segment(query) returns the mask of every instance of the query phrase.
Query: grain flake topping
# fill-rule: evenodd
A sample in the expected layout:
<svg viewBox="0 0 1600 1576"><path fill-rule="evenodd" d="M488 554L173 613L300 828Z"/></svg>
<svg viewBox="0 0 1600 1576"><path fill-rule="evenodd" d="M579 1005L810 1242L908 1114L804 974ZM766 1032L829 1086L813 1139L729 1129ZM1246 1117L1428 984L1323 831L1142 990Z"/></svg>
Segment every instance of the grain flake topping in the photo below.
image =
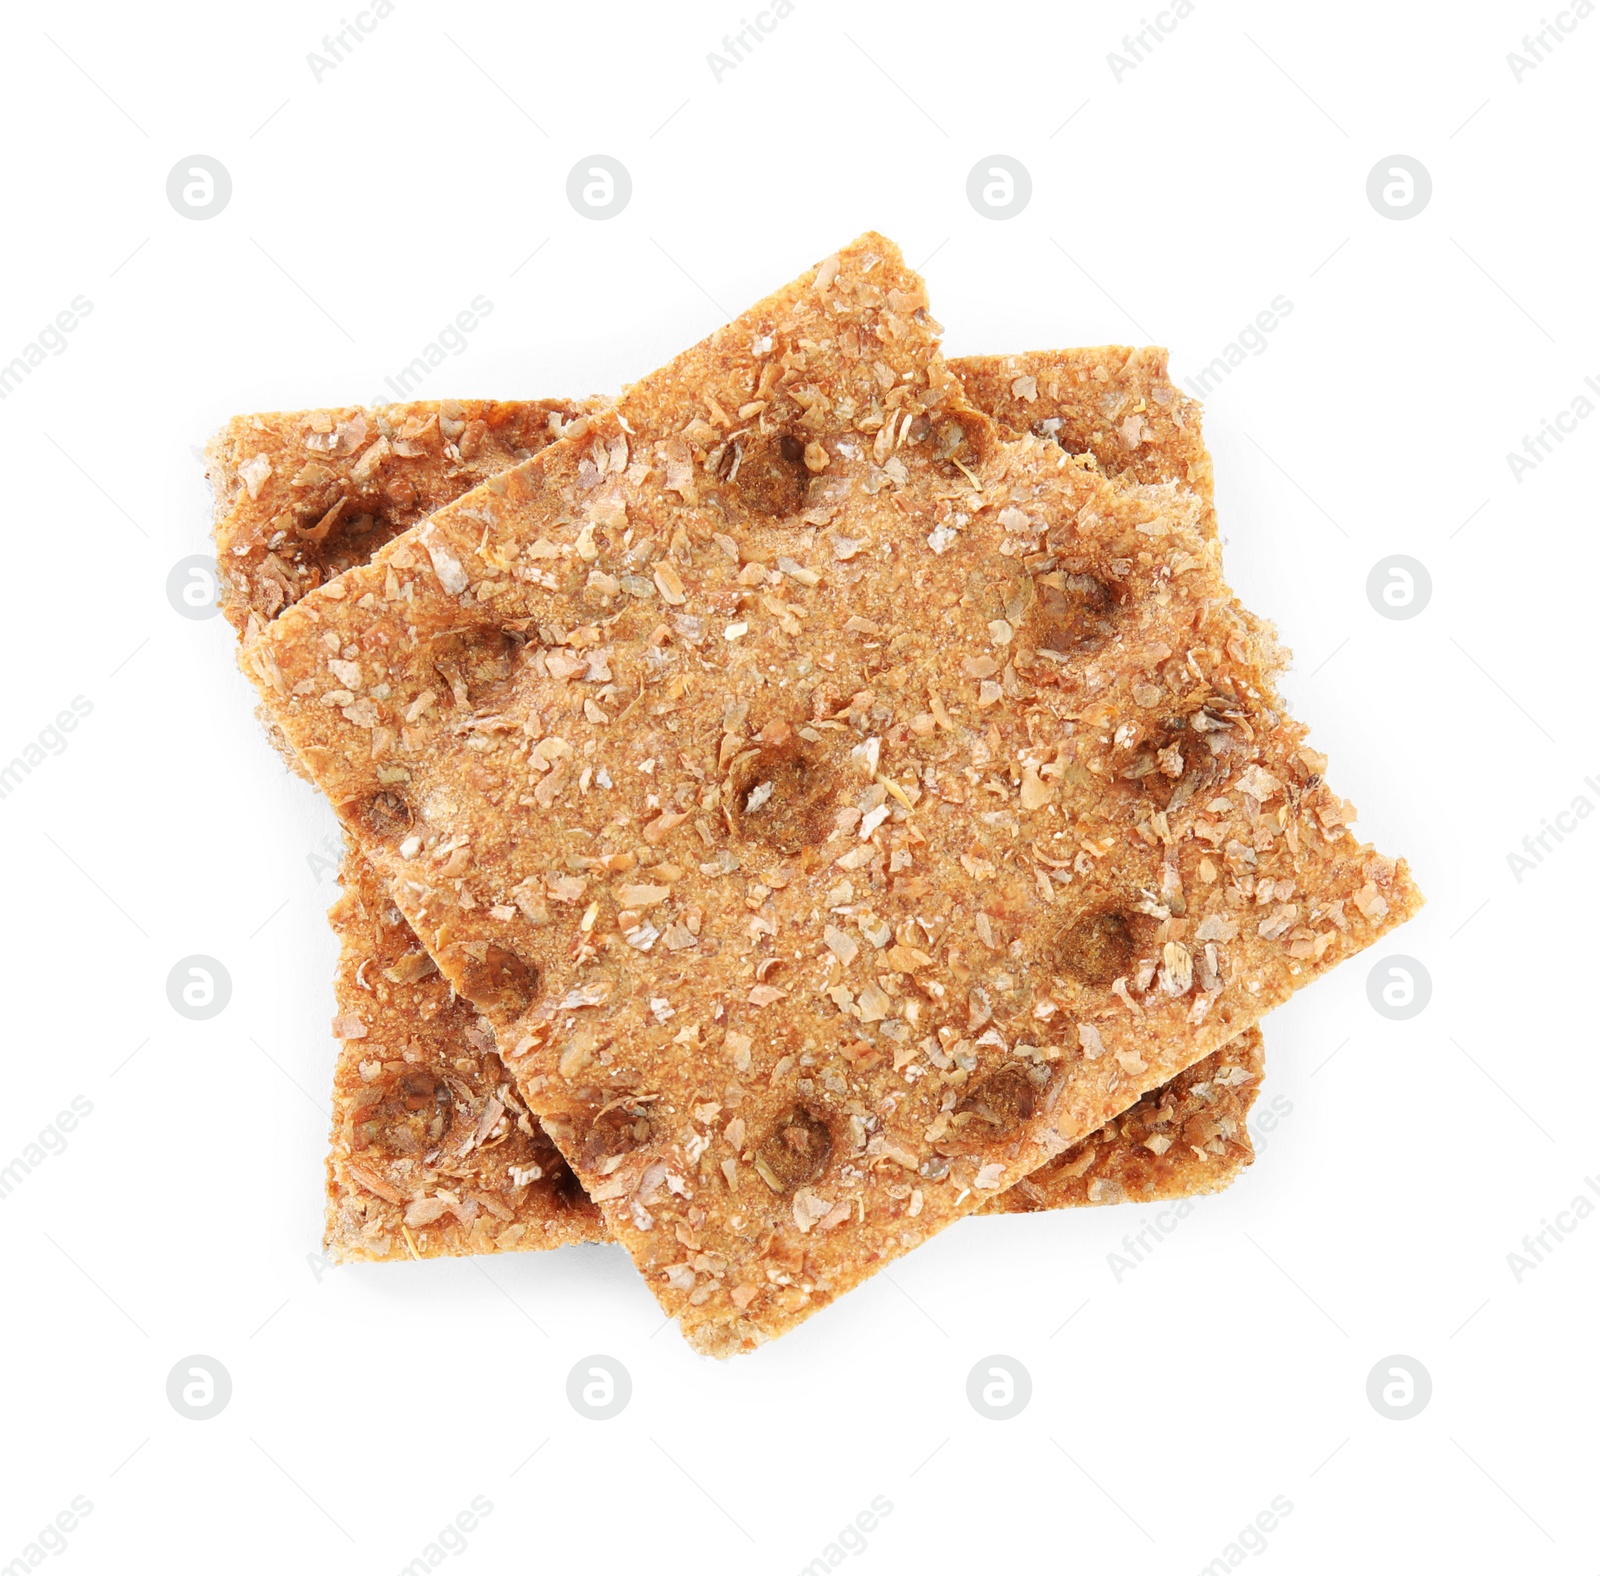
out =
<svg viewBox="0 0 1600 1576"><path fill-rule="evenodd" d="M1101 347L964 358L951 362L970 400L991 415L1005 436L1013 439L1029 433L1051 440L1081 463L1093 463L1106 477L1122 477L1127 484L1160 484L1175 480L1193 490L1202 500L1202 530L1215 536L1212 462L1201 435L1200 405L1169 380L1166 351L1160 347Z"/></svg>
<svg viewBox="0 0 1600 1576"><path fill-rule="evenodd" d="M1404 865L1363 846L1273 686L1283 653L1224 585L1202 497L1175 483L1125 485L1032 432L1006 442L940 359L921 283L885 239L869 234L627 392L615 409L435 514L426 528L466 577L450 591L411 532L280 615L248 652L276 717L450 982L492 1022L506 1065L661 1300L700 1349L725 1355L777 1333L1035 1169L1252 1025L1273 1004L1409 915L1419 900ZM673 890L647 911L622 906L622 876ZM1254 766L1279 786L1265 801L1239 785ZM830 925L859 946L848 967L823 937ZM664 599L652 570L665 562L685 600ZM1238 924L1233 941L1197 939L1218 918ZM782 556L819 576L811 587L775 567ZM358 665L359 693L328 661Z"/></svg>
<svg viewBox="0 0 1600 1576"><path fill-rule="evenodd" d="M214 491L221 609L239 634L251 639L286 606L353 566L367 562L378 548L447 501L541 449L583 418L586 402L516 402L443 400L369 408L270 413L233 418L207 446L207 472Z"/></svg>
<svg viewBox="0 0 1600 1576"><path fill-rule="evenodd" d="M327 1173L326 1248L334 1260L349 1262L537 1249L604 1237L599 1213L520 1097L495 1048L492 1030L440 975L366 861L352 855L343 866L344 890L329 916L340 943L334 1031L342 1043L335 1073L333 1130Z"/></svg>
<svg viewBox="0 0 1600 1576"><path fill-rule="evenodd" d="M1002 1194L991 1208L996 1212L1029 1212L1075 1205L1162 1201L1217 1191L1231 1183L1255 1158L1246 1122L1264 1071L1261 1031L1254 1026L1229 1044L1192 1065L1172 1081L1147 1094L1097 1132L1074 1145Z"/></svg>
<svg viewBox="0 0 1600 1576"><path fill-rule="evenodd" d="M499 1060L484 1049L477 1013L455 998L359 853L347 849L341 874L344 895L330 916L342 948L335 980L340 1048L335 1075L333 1137L329 1162L326 1247L339 1260L536 1249L606 1235L599 1211L587 1202L554 1146L518 1112L513 1123ZM1231 1108L1189 1096L1205 1069L1260 1038L1254 1029L993 1200L985 1209L1006 1212L1180 1196L1225 1186L1251 1158L1245 1116L1258 1084L1254 1077L1216 1086L1235 1092ZM1026 357L1063 415L1056 436L1084 431L1094 410L1126 403L1117 391L1131 378L1144 398L1151 351L1069 350ZM413 468L416 496L374 498L374 527L354 549L375 550L420 513L431 513L475 485L471 466ZM271 466L257 457L219 535L219 545L270 537L278 502L263 485ZM353 418L349 411L307 411L236 420L227 431L328 435ZM1175 428L1149 444L1145 480L1181 479L1193 469L1191 431ZM497 431L535 434L552 427L550 411L594 409L594 401L498 405ZM471 401L362 412L364 423L427 432L438 414L490 408ZM449 1149L448 1132L474 1133L487 1121L482 1137L455 1157L468 1159L470 1186L431 1170ZM1169 1145L1164 1135L1174 1115L1192 1138L1191 1116L1209 1123L1203 1144ZM848 968L859 945L831 924L823 939ZM781 554L776 567L800 585L818 585L818 573ZM670 886L620 894L627 906L652 906L670 896ZM675 951L695 946L694 933L678 924L663 939ZM987 395L980 362L957 362L954 369ZM1024 808L1035 809L1040 779L1025 771L1021 793ZM357 665L330 660L329 668L349 685L361 682ZM753 790L745 809L758 808L774 790L770 781ZM662 1024L675 1013L665 998L652 998L651 1011ZM1128 1119L1149 1109L1154 1137ZM392 989L432 979L423 991Z"/></svg>
<svg viewBox="0 0 1600 1576"><path fill-rule="evenodd" d="M336 979L334 1122L328 1167L325 1247L336 1260L375 1260L547 1248L605 1236L601 1220L543 1130L522 1104L476 1011L455 996L360 854L348 848L341 863L342 896L329 917L342 945ZM573 429L587 402L443 401L383 407L275 413L234 418L208 446L223 610L243 640L253 637L277 612L486 478ZM354 693L364 684L358 663L334 660L329 667L347 716L376 720L377 701ZM269 723L269 734L295 768L300 764Z"/></svg>

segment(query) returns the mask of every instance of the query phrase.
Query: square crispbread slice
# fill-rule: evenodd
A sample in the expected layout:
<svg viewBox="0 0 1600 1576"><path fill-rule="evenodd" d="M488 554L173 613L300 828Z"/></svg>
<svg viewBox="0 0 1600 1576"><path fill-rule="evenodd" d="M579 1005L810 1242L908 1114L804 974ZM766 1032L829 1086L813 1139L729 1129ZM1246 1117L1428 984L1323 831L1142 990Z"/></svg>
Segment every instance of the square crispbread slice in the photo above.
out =
<svg viewBox="0 0 1600 1576"><path fill-rule="evenodd" d="M604 1225L545 1134L518 1109L478 1014L447 989L364 859L348 849L340 872L344 894L329 916L342 947L335 985L341 1043L335 1074L325 1244L335 1260L350 1261L535 1249L606 1237ZM518 444L543 446L553 411L568 432L598 401L451 401L353 412L347 408L235 418L212 452L280 460L308 442L347 468L363 458L351 435L363 428L369 447L402 430L455 438L487 412L490 453ZM346 556L372 550L475 485L477 469L441 451L388 457L408 480L405 488L370 485L362 500L372 523L354 537L306 544L305 578L272 578L271 593L253 607L259 620L280 592L292 601L324 576L331 560L315 557L321 545ZM1047 1190L1042 1174L1024 1197L1011 1189L990 1210L1035 1209L1114 1201L1100 1179L1130 1167L1143 1178L1132 1130L1112 1126L1063 1157L1071 1165L1086 1147L1099 1156L1093 1179ZM266 543L282 528L277 522L305 485L280 465L259 477L255 491L216 478L229 503L219 544ZM1248 1160L1248 1135L1182 1151L1197 1188L1214 1189ZM504 1133L491 1120L481 1144L476 1135L491 1102L503 1113ZM465 461L482 456L485 445L467 440ZM1052 366L1087 353L1067 351L1050 355ZM362 472L381 483L385 466L367 465ZM1156 1167L1168 1187L1175 1161ZM288 490L270 480L281 472L289 478ZM323 508L320 494L306 511Z"/></svg>
<svg viewBox="0 0 1600 1576"><path fill-rule="evenodd" d="M448 992L362 856L347 850L341 877L345 893L330 917L342 948L335 984L341 1047L335 1074L333 1139L328 1164L327 1248L337 1260L369 1260L545 1247L605 1237L604 1226L544 1133L516 1111L477 1013ZM261 454L269 461L254 490L217 479L229 505L219 546L270 542L308 485L277 461L309 443L347 472L370 448L405 430L441 439L423 455L386 455L408 486L383 486L385 464L367 464L362 506L372 523L355 536L296 543L306 576L272 578L253 605L259 620L280 594L292 601L325 575L332 560L316 558L320 547L348 556L374 550L415 520L470 490L479 476L471 461L518 446L541 446L558 422L568 432L598 401L450 401L354 412L347 408L235 418L213 450L230 456L229 473ZM1092 1177L1046 1190L1044 1175L1024 1194L1009 1189L989 1209L1065 1207L1114 1200L1104 1178L1129 1168L1170 1188L1192 1173L1195 1188L1214 1189L1248 1160L1248 1134L1226 1137L1229 1148L1182 1146L1180 1159L1138 1164L1150 1152L1112 1125L1046 1169L1055 1177L1087 1151L1099 1157ZM1142 353L1068 350L1040 356L1042 379L1071 413L1075 397L1105 401L1104 376L1084 396L1071 370L1082 363L1123 369L1143 365ZM492 1099L520 1129L481 1145L471 1141ZM463 1195L457 1172L473 1149L480 1151L466 1170L482 1201ZM304 514L326 515L324 493L303 503ZM488 434L479 442L462 436L476 419ZM453 459L442 447L454 436L466 454ZM425 1163L429 1155L447 1155L443 1171ZM1066 425L1075 434L1084 424L1081 416ZM484 1164L486 1147L501 1150ZM1180 456L1169 468L1182 475Z"/></svg>
<svg viewBox="0 0 1600 1576"><path fill-rule="evenodd" d="M539 1124L525 1107L495 1048L492 1030L440 975L366 861L352 855L343 865L344 890L329 915L340 944L334 1029L342 1044L335 1075L332 1134L327 1170L326 1249L342 1263L545 1248L605 1238L600 1216Z"/></svg>
<svg viewBox="0 0 1600 1576"><path fill-rule="evenodd" d="M611 413L456 502L284 613L250 649L275 715L449 979L493 1021L508 1066L659 1297L698 1348L725 1356L774 1335L1010 1185L1238 1034L1296 988L1407 916L1418 900L1405 866L1362 847L1272 687L1277 647L1225 589L1197 495L1174 484L1124 487L1037 437L1006 444L940 360L921 284L882 237L865 236L629 391Z"/></svg>
<svg viewBox="0 0 1600 1576"><path fill-rule="evenodd" d="M582 415L587 402L444 400L382 406L267 413L235 417L207 445L207 473L213 487L220 607L239 635L248 638L304 593L370 557L378 547L460 493L536 452Z"/></svg>
<svg viewBox="0 0 1600 1576"><path fill-rule="evenodd" d="M1190 1066L1168 1083L1142 1096L1133 1106L1001 1194L987 1209L988 1213L1030 1212L1076 1206L1158 1201L1220 1191L1255 1160L1246 1118L1259 1090L1264 1068L1262 1035L1256 1025L1228 1045Z"/></svg>

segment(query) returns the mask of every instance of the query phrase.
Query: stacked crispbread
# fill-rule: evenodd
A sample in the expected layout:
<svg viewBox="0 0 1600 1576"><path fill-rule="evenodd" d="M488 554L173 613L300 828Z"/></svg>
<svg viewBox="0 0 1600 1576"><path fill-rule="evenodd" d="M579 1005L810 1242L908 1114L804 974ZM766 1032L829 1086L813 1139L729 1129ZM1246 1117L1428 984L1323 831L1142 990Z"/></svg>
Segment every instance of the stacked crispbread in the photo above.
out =
<svg viewBox="0 0 1600 1576"><path fill-rule="evenodd" d="M1273 1005L1410 914L1420 900L1404 865L1364 847L1274 687L1285 655L1225 586L1198 410L1167 379L1162 352L1106 348L944 362L921 282L886 239L867 234L608 404L458 402L236 418L211 446L223 601L279 748L330 797L346 829L327 1241L342 1259L478 1253L616 1237L696 1347L725 1356L785 1330L962 1214L1172 1197L1221 1187L1251 1160L1245 1118L1261 1074L1258 1020Z"/></svg>

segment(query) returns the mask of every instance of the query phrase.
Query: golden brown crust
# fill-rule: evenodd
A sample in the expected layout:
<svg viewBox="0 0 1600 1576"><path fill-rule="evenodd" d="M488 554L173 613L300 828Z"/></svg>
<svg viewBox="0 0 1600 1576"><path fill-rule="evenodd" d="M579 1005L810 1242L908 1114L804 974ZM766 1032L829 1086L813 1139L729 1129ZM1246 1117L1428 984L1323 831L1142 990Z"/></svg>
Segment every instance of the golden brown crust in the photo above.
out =
<svg viewBox="0 0 1600 1576"><path fill-rule="evenodd" d="M1158 484L1176 480L1195 490L1203 501L1202 527L1214 531L1213 465L1201 433L1201 406L1169 380L1167 351L1161 347L1102 346L955 359L950 364L973 403L992 415L1008 439L1031 434L1052 440L1072 455L1092 454L1103 474L1142 484Z"/></svg>
<svg viewBox="0 0 1600 1576"><path fill-rule="evenodd" d="M325 1246L338 1261L366 1261L535 1249L604 1238L599 1215L545 1133L524 1106L495 1049L492 1029L445 982L366 862L351 852L340 875L344 890L328 916L340 943L334 1032L341 1045L335 1076Z"/></svg>
<svg viewBox="0 0 1600 1576"><path fill-rule="evenodd" d="M283 614L250 649L275 714L446 974L488 1016L519 1083L662 1301L699 1348L725 1355L779 1332L1054 1156L1254 1023L1271 1006L1408 915L1419 900L1405 867L1362 846L1272 686L1281 655L1226 591L1199 497L1175 484L1130 486L1032 436L1006 444L940 361L920 283L883 238L868 235L630 390L613 412L458 501Z"/></svg>
<svg viewBox="0 0 1600 1576"><path fill-rule="evenodd" d="M344 893L329 916L342 945L335 981L336 1025L367 1032L339 1040L324 1245L335 1260L382 1260L542 1248L605 1237L598 1214L537 1122L525 1111L477 1015L433 970L411 982L386 980L386 968L413 969L425 955L360 854L348 850L340 873ZM244 639L276 613L445 503L550 442L589 402L445 400L384 407L269 413L233 418L208 448L223 612ZM292 769L302 768L265 710L268 737ZM476 1136L493 1103L505 1114Z"/></svg>
<svg viewBox="0 0 1600 1576"><path fill-rule="evenodd" d="M334 1088L334 1137L328 1165L327 1247L337 1260L375 1259L535 1248L605 1236L599 1216L541 1129L500 1140L485 1203L471 1194L484 1180L468 1168L468 1190L420 1163L414 1115L392 1124L377 1119L400 1099L414 1111L421 1084L450 1091L451 1127L476 1126L491 1097L506 1103L502 1064L483 1044L476 1013L444 991L435 972L405 1007L405 987L385 980L386 970L416 966L421 947L360 856L350 851L341 874L346 893L329 916L342 945L335 985L339 1026L366 1028L366 1037L342 1040ZM1233 1087L1232 1128L1201 1152L1186 1144L1159 1158L1139 1142L1126 1114L987 1206L992 1213L1113 1202L1112 1178L1125 1179L1134 1197L1168 1197L1220 1188L1251 1158L1243 1116L1257 1084ZM1053 409L1068 411L1067 434L1093 428L1077 403L1116 407L1112 392L1129 384L1148 401L1140 376L1159 353L1067 351L1004 359L1005 385L982 376L991 357L953 364L978 384L980 406L992 398L1003 425L1014 425L1021 392L1047 391ZM437 509L470 489L476 475L468 464L426 462L406 467L414 488L399 511L387 492L377 491L366 504L375 518L363 544L375 548L398 534L410 517ZM226 432L246 437L217 446L230 454L284 453L302 433L329 434L353 420L347 409L235 419ZM226 542L265 541L294 490L271 480L253 496L219 477ZM575 401L493 406L497 434L539 434L548 429L550 411L577 410ZM1182 431L1146 433L1144 458L1167 478L1191 473ZM1192 1086L1224 1053L1218 1053L1136 1106L1193 1115ZM363 413L372 432L404 430L441 405ZM463 422L485 402L445 402L441 408ZM503 1190L512 1165L534 1184ZM1075 376L1084 366L1099 376ZM1032 387L1017 380L1036 373Z"/></svg>
<svg viewBox="0 0 1600 1576"><path fill-rule="evenodd" d="M240 636L251 636L306 591L369 559L377 548L452 498L541 449L584 409L588 402L443 400L378 407L268 413L233 418L208 444L208 476L213 486L221 609Z"/></svg>
<svg viewBox="0 0 1600 1576"><path fill-rule="evenodd" d="M1067 1207L1164 1200L1219 1191L1255 1159L1246 1120L1263 1075L1263 1042L1258 1025L1193 1065L1167 1084L1147 1094L1105 1126L1018 1182L987 1207L987 1213L1030 1212Z"/></svg>

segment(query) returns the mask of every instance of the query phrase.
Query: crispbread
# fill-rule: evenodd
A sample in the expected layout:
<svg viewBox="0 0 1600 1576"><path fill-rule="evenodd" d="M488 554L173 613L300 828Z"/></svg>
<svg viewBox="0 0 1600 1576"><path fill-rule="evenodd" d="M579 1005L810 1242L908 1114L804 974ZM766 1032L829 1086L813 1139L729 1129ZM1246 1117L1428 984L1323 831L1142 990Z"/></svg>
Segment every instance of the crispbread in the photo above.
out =
<svg viewBox="0 0 1600 1576"><path fill-rule="evenodd" d="M248 637L311 588L370 558L379 546L461 492L537 452L582 411L586 402L446 400L383 406L268 413L233 418L208 444L207 473L213 486L220 608L238 633Z"/></svg>
<svg viewBox="0 0 1600 1576"><path fill-rule="evenodd" d="M328 1164L327 1248L337 1260L376 1259L536 1248L605 1237L603 1224L540 1127L528 1132L524 1116L492 1161L475 1145L468 1171L484 1202L463 1195L457 1176L423 1161L434 1150L459 1167L462 1135L474 1133L490 1098L514 1105L475 1012L446 989L362 856L347 849L340 877L345 892L329 916L342 947L335 985L341 1046L335 1074L333 1139ZM376 436L420 429L436 439L426 455L391 454L369 471L363 506L373 518L357 538L299 542L305 578L273 576L262 585L241 572L232 590L251 591L257 621L280 593L292 602L334 562L319 553L357 554L392 539L407 519L430 513L472 487L477 471L443 448L483 412L501 450L516 441L544 446L554 410L563 423L599 406L592 400L513 403L454 401L366 410L301 411L235 418L212 445L212 455L228 457L214 477L221 502L218 550L271 541L284 514L328 512L318 478L303 477L301 452L328 455L346 476L358 455L348 436L359 428ZM1028 358L1071 413L1080 368L1124 370L1148 366L1154 353L1068 350ZM1236 1133L1183 1149L1196 1188L1215 1189L1249 1160L1249 1139L1239 1112ZM1099 1155L1095 1178L1139 1161L1124 1154L1135 1142L1111 1125L1062 1159L1075 1163L1083 1149ZM1087 1183L1048 1189L1061 1207L1114 1201L1106 1186L1091 1197ZM989 1205L991 1211L1046 1208L1043 1175L1025 1200L1012 1189ZM264 455L253 493L237 481L237 469ZM442 1122L456 1139L418 1144L419 1130ZM419 1092L435 1095L432 1124L417 1119ZM1107 399L1104 373L1088 393L1098 407ZM1143 434L1154 459L1168 435ZM394 488L390 471L406 476L408 486ZM1167 1160L1155 1168L1164 1179L1175 1169ZM469 445L468 461L481 456L484 445ZM1066 424L1072 434L1085 424L1081 417ZM1167 468L1178 475L1181 454Z"/></svg>
<svg viewBox="0 0 1600 1576"><path fill-rule="evenodd" d="M1008 439L1029 433L1051 439L1070 454L1092 454L1103 473L1143 484L1183 483L1202 499L1201 529L1215 535L1212 460L1202 438L1200 405L1170 381L1164 347L1099 346L950 359L970 401L990 415ZM1220 1190L1254 1159L1246 1118L1260 1086L1263 1061L1261 1030L1257 1026L1202 1060L1000 1195L986 1210L991 1213L1028 1212L1081 1205L1167 1199Z"/></svg>
<svg viewBox="0 0 1600 1576"><path fill-rule="evenodd" d="M1105 1126L1009 1188L988 1206L988 1213L1029 1212L1075 1206L1165 1200L1219 1191L1255 1159L1246 1119L1261 1084L1263 1049L1260 1027L1254 1026L1229 1044L1192 1065L1167 1084L1147 1094Z"/></svg>
<svg viewBox="0 0 1600 1576"><path fill-rule="evenodd" d="M443 979L364 858L350 850L341 866L342 895L328 916L341 945L335 980L337 1056L327 1177L325 1249L339 1263L539 1249L610 1238L601 1217L542 1126L528 1115L494 1046L492 1028ZM1245 1118L1259 1086L1261 1032L1254 1027L988 1203L984 1213L1010 1213L1160 1199L1218 1191L1254 1158Z"/></svg>
<svg viewBox="0 0 1600 1576"><path fill-rule="evenodd" d="M1143 484L1182 483L1201 498L1200 529L1214 536L1213 465L1202 437L1200 405L1169 380L1167 354L1163 347L1100 346L951 359L950 364L970 400L992 417L1008 439L1030 433L1051 439L1070 454L1092 454L1104 474ZM1264 1060L1260 1026L1252 1029L1195 1064L993 1200L986 1213L1028 1212L1081 1205L1169 1199L1220 1190L1255 1158L1246 1119L1259 1089Z"/></svg>
<svg viewBox="0 0 1600 1576"><path fill-rule="evenodd" d="M599 1217L539 1124L522 1107L478 1015L440 978L363 858L348 848L341 863L342 894L329 916L341 944L335 987L340 1048L335 1066L332 1139L327 1167L326 1249L336 1260L374 1260L543 1248L605 1236ZM277 612L451 499L549 443L586 408L586 401L442 400L372 408L350 407L234 417L208 445L208 475L214 490L220 606L242 640L259 631ZM264 714L270 740L297 770L298 761ZM476 1141L492 1100L503 1110L504 1132L491 1122ZM394 967L414 978L386 979Z"/></svg>
<svg viewBox="0 0 1600 1576"><path fill-rule="evenodd" d="M332 1136L327 1171L326 1248L336 1261L383 1260L541 1248L604 1238L599 1216L550 1140L524 1106L495 1049L491 1029L439 974L366 862L353 854L343 865L344 890L328 916L340 941L334 1029L342 1043L334 1081Z"/></svg>
<svg viewBox="0 0 1600 1576"><path fill-rule="evenodd" d="M1092 454L1103 473L1145 485L1178 480L1197 492L1203 503L1201 526L1209 535L1215 531L1213 463L1201 435L1201 406L1168 379L1167 351L1161 347L1102 346L954 359L950 364L972 402L991 415L1008 439L1031 434L1052 439L1071 454Z"/></svg>
<svg viewBox="0 0 1600 1576"><path fill-rule="evenodd" d="M1005 444L939 360L920 282L883 238L868 235L627 392L614 411L459 500L284 613L250 649L274 712L448 976L488 1017L522 1088L662 1300L699 1348L725 1355L784 1329L1061 1151L1244 1029L1294 989L1408 915L1419 900L1404 867L1361 846L1271 686L1281 654L1223 586L1198 497L1175 484L1123 486L1034 436Z"/></svg>

